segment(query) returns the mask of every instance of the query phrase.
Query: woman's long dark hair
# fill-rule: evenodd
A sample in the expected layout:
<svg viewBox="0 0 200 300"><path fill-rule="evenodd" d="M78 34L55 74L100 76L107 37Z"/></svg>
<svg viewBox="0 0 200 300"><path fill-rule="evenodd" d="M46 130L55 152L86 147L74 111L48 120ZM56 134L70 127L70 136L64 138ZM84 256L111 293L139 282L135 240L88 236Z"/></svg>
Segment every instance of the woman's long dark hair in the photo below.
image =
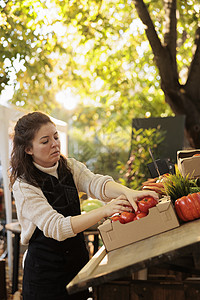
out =
<svg viewBox="0 0 200 300"><path fill-rule="evenodd" d="M25 115L18 120L15 126L14 130L13 147L11 155L11 169L10 182L12 187L17 178L21 178L34 186L38 186L37 182L38 180L35 170L35 168L32 162L32 155L27 154L25 150L29 147L32 147L32 142L34 138L36 133L37 133L43 124L51 123L55 125L49 117L45 114L41 112L32 112ZM61 157L61 162L64 167L68 170L67 164L67 160L63 157Z"/></svg>

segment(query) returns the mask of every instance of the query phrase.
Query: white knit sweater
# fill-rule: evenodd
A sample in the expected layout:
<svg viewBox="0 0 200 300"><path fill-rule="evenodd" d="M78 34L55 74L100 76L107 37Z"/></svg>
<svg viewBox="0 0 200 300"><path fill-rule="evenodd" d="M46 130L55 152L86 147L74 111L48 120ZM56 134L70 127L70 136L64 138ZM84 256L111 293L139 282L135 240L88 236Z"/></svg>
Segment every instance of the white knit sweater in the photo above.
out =
<svg viewBox="0 0 200 300"><path fill-rule="evenodd" d="M13 186L13 194L17 211L17 215L21 228L21 243L27 245L37 226L42 231L46 237L49 237L59 241L62 241L68 238L75 236L71 226L71 217L65 217L52 208L52 207L48 202L41 189L29 184L22 180L16 180ZM87 193L88 197L97 198L105 201L109 201L104 192L105 185L108 181L113 180L112 177L92 173L85 165L72 158L68 158L67 161L73 176L74 181L78 191ZM33 163L37 168L53 176L57 177L57 171L58 163L52 168L45 168Z"/></svg>

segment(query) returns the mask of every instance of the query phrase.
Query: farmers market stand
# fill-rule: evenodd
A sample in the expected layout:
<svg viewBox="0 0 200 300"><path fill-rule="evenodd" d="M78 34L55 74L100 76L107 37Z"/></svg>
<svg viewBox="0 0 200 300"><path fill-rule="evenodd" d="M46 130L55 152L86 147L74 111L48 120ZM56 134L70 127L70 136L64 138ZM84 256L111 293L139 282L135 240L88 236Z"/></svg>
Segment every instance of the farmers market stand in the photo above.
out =
<svg viewBox="0 0 200 300"><path fill-rule="evenodd" d="M111 251L107 253L103 245L88 263L68 285L67 289L70 294L74 293L78 290L83 290L87 288L92 287L97 290L102 288L105 292L107 287L109 299L113 299L111 293L111 285L115 286L115 289L122 299L156 299L162 300L166 298L151 298L149 292L147 298L143 293L142 298L132 298L134 287L140 286L139 291L140 294L148 290L148 286L154 287L155 282L149 283L149 281L133 281L124 283L124 278L130 278L133 273L155 266L163 266L172 268L193 274L200 275L200 219L194 221L188 222L174 229L168 231L125 246ZM194 279L169 285L172 288L179 288L178 297L169 299L190 300L200 299L200 289L199 278L192 278ZM188 296L188 291L186 291L188 286L191 286L190 291L196 295ZM101 299L107 300L106 296L101 294ZM123 285L124 289L120 291L120 285ZM127 296L123 298L123 293ZM121 298L115 298L116 300Z"/></svg>

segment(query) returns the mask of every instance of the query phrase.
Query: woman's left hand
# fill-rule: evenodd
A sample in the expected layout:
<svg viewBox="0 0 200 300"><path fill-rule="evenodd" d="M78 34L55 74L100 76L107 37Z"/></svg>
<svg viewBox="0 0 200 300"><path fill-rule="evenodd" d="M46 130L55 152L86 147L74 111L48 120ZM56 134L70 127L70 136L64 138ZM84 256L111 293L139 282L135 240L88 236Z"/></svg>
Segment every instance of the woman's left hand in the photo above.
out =
<svg viewBox="0 0 200 300"><path fill-rule="evenodd" d="M159 200L159 196L156 192L147 190L140 191L128 189L125 191L123 191L123 193L134 209L136 212L138 209L137 205L136 203L138 199L148 196L151 196L158 201Z"/></svg>

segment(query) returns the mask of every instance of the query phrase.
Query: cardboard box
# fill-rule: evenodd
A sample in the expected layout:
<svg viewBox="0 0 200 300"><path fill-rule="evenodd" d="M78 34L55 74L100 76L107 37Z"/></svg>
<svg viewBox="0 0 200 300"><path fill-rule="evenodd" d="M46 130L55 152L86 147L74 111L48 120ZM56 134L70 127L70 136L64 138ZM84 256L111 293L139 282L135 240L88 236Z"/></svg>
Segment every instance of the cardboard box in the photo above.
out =
<svg viewBox="0 0 200 300"><path fill-rule="evenodd" d="M113 222L109 219L104 222L103 224L98 227L100 234L104 244L107 251L110 251L121 247L141 240L160 233L174 228L180 226L175 212L169 196L165 196L167 197L162 198L157 205L149 210L149 214L145 217L138 220L123 224L118 221Z"/></svg>
<svg viewBox="0 0 200 300"><path fill-rule="evenodd" d="M185 176L189 175L190 178L195 178L200 177L200 149L196 149L194 150L189 150L177 151L177 162L178 168L180 172L183 176ZM199 156L193 156L197 154L199 154Z"/></svg>

